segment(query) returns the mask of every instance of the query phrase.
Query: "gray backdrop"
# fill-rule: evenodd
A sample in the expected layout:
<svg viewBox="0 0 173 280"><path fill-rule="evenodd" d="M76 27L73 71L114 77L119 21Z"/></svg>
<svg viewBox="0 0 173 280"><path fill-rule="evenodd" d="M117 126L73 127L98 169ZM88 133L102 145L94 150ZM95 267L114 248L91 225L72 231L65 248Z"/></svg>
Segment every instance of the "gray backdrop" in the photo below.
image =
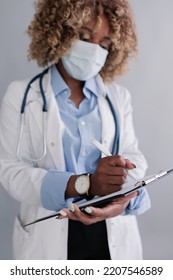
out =
<svg viewBox="0 0 173 280"><path fill-rule="evenodd" d="M147 159L149 166L147 173L150 174L166 168L173 167L172 151L173 137L172 127L173 113L172 107L173 103L172 85L173 81L172 75L173 57L172 53L173 47L173 31L172 33L173 19L172 15L173 7L173 1L169 0L130 0L132 5L136 19L139 41L139 54L136 60L129 66L129 71L124 78L119 81L131 91L134 111L134 120L136 132L139 139L140 147ZM34 0L0 0L0 97L2 98L9 83L13 80L33 76L40 71L35 64L27 61L27 48L29 41L25 32L34 12L33 4ZM169 178L165 178L162 182L149 187L149 191L152 203L152 209L138 218L144 249L144 259L173 259L173 242L172 238L173 234L173 206L172 202L173 192L173 175ZM12 259L11 238L14 217L19 207L18 203L9 197L9 196L0 186L0 259Z"/></svg>

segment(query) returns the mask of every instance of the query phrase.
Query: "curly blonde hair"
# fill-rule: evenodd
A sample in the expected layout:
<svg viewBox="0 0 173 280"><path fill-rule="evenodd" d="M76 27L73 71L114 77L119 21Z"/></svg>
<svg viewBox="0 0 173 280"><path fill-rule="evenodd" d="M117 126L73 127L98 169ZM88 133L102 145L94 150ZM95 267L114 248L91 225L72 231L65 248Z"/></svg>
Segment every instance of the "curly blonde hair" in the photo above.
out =
<svg viewBox="0 0 173 280"><path fill-rule="evenodd" d="M35 3L36 7L36 12L32 21L28 28L28 33L31 38L31 41L28 52L28 58L37 60L38 65L42 67L47 66L53 62L57 63L61 56L67 53L71 46L73 41L77 38L80 28L89 21L94 14L99 23L99 17L102 13L107 17L110 27L111 44L106 62L100 73L102 77L105 81L111 81L117 76L123 74L127 64L128 58L136 53L137 45L137 40L135 30L135 26L131 10L127 0L39 0Z"/></svg>

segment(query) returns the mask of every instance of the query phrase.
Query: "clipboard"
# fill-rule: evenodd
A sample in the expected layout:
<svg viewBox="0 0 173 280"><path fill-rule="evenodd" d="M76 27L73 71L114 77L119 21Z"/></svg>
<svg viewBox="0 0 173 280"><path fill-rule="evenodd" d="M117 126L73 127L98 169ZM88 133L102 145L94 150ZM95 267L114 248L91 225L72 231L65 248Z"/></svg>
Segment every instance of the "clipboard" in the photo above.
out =
<svg viewBox="0 0 173 280"><path fill-rule="evenodd" d="M97 207L101 207L109 203L109 202L116 201L118 198L127 196L127 195L136 191L153 183L164 178L169 175L173 172L173 169L168 169L170 170L161 171L151 176L148 176L138 181L133 180L135 179L129 178L129 180L123 186L121 190L104 196L95 196L93 199L89 200L83 199L77 202L75 202L78 206L81 211L82 211L87 207L92 206ZM52 218L56 217L57 218L61 215L60 212L55 212L49 215L33 221L29 223L24 225L24 227Z"/></svg>

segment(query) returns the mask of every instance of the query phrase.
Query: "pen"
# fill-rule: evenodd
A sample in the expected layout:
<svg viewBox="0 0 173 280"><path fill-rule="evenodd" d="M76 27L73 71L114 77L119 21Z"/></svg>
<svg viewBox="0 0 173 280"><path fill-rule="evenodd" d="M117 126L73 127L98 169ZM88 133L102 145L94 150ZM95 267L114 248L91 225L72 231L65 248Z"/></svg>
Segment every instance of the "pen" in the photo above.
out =
<svg viewBox="0 0 173 280"><path fill-rule="evenodd" d="M112 155L106 148L106 147L97 140L95 139L92 140L92 144L94 144L98 149L99 150L106 156L112 156ZM128 173L128 176L134 180L136 181L136 179L133 175Z"/></svg>

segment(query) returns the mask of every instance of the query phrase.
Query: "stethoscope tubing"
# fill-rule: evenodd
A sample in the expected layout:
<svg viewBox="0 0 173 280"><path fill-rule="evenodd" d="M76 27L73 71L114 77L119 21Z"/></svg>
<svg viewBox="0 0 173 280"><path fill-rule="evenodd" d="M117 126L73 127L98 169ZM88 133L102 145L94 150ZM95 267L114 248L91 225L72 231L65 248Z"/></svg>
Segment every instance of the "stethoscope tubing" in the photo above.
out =
<svg viewBox="0 0 173 280"><path fill-rule="evenodd" d="M22 102L20 113L21 113L21 124L20 129L17 146L16 153L17 159L21 161L34 162L34 163L40 161L45 157L47 152L46 137L46 133L45 129L46 125L46 117L48 110L48 106L45 94L43 87L43 81L44 75L48 73L49 68L47 68L41 73L32 78L28 84L26 88ZM20 149L24 127L24 122L25 110L27 102L27 99L29 92L31 84L38 79L39 79L39 85L42 98L43 102L42 110L43 114L42 128L43 134L43 153L39 156L34 158L30 158L26 156L24 156L20 157ZM113 146L112 150L112 154L118 154L119 146L119 129L120 131L117 115L114 108L108 95L105 96L107 97L105 97L107 101L114 119L115 125L115 134Z"/></svg>
<svg viewBox="0 0 173 280"><path fill-rule="evenodd" d="M42 96L43 102L43 109L42 107L43 112L47 112L48 111L46 98L45 95L43 87L43 79L44 75L48 73L49 68L46 69L41 73L32 78L28 84L25 91L24 96L21 107L21 114L23 114L25 110L27 99L31 84L36 80L39 78L39 82L40 90Z"/></svg>

